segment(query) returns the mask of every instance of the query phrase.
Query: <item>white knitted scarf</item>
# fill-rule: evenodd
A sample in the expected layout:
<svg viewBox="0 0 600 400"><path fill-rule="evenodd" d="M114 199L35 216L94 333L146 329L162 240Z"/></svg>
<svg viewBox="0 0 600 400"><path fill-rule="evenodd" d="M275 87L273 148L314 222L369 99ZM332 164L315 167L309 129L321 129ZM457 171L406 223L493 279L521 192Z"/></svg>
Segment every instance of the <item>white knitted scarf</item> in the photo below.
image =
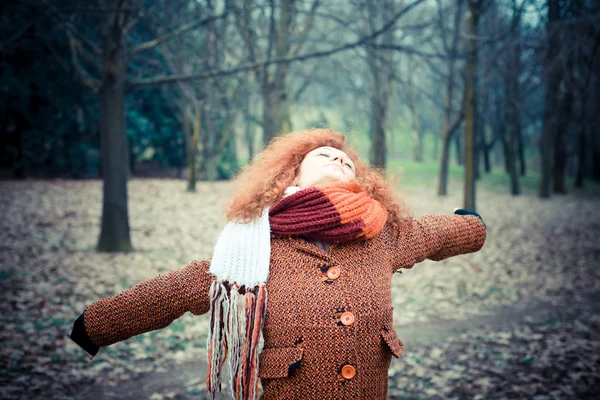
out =
<svg viewBox="0 0 600 400"><path fill-rule="evenodd" d="M208 363L207 386L209 398L215 399L217 390L221 391L220 382L220 371L226 357L228 360L229 378L228 382L231 398L254 399L258 396L258 346L263 326L267 299L266 284L269 274L271 246L270 239L269 207L265 207L260 217L254 219L247 223L232 221L227 224L215 244L209 272L215 277L210 289L211 314L207 344ZM238 290L243 286L247 289L243 313L238 310ZM291 186L285 189L283 198L304 189L302 187ZM228 294L223 282L231 283L231 290ZM260 321L252 325L252 321Z"/></svg>

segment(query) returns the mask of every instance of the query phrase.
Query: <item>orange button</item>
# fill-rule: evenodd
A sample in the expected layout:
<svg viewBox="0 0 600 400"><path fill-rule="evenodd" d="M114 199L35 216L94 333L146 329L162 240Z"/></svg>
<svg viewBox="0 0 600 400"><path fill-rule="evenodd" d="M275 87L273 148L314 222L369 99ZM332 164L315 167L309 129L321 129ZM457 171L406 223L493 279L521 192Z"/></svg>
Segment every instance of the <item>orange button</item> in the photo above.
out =
<svg viewBox="0 0 600 400"><path fill-rule="evenodd" d="M342 367L342 373L341 371L342 376L346 379L352 379L356 374L356 369L352 366L350 365L346 365Z"/></svg>
<svg viewBox="0 0 600 400"><path fill-rule="evenodd" d="M341 271L339 267L335 266L328 269L327 274L328 278L334 280L340 277Z"/></svg>
<svg viewBox="0 0 600 400"><path fill-rule="evenodd" d="M341 316L341 323L347 326L352 325L355 320L355 316L350 312L344 312Z"/></svg>

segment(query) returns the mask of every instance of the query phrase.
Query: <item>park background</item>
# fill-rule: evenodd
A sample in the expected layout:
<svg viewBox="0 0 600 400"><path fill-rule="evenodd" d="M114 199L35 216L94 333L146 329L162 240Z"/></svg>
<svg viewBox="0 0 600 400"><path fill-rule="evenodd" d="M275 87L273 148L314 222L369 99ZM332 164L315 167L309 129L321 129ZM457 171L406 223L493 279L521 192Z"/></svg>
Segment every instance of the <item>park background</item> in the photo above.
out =
<svg viewBox="0 0 600 400"><path fill-rule="evenodd" d="M521 398L550 399L597 398L600 385L599 243L600 223L600 6L589 0L109 0L79 1L24 0L7 2L2 9L0 91L0 289L2 293L1 397L6 398L115 398L188 399L204 397L205 351L208 317L186 314L168 327L102 349L93 361L68 338L74 319L91 303L143 281L211 256L213 244L226 222L221 207L233 190L231 180L275 135L322 126L342 131L364 160L400 178L395 186L416 216L432 213L450 214L456 206L478 211L486 222L489 235L482 251L439 262L426 261L393 277L394 325L406 348L403 357L393 360L389 373L389 398Z"/></svg>

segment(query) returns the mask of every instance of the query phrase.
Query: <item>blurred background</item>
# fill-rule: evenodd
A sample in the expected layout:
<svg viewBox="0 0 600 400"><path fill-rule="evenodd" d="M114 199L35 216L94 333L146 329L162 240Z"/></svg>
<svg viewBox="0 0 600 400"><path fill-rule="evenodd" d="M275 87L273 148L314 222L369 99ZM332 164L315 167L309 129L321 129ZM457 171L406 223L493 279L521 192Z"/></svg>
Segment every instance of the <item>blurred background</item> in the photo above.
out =
<svg viewBox="0 0 600 400"><path fill-rule="evenodd" d="M329 127L342 132L364 160L401 178L396 188L417 216L427 213L451 213L455 206L478 211L488 226L488 239L482 251L437 263L428 261L394 278L395 325L406 353L390 367L390 398L596 398L600 384L599 336L600 188L600 3L588 0L100 0L10 0L2 3L0 31L0 243L0 286L3 304L1 397L7 398L202 398L206 365L204 349L208 317L186 315L168 327L103 349L92 362L67 338L71 325L87 304L117 293L141 281L211 256L213 243L226 222L221 207L233 188L230 179L277 135L313 127Z"/></svg>

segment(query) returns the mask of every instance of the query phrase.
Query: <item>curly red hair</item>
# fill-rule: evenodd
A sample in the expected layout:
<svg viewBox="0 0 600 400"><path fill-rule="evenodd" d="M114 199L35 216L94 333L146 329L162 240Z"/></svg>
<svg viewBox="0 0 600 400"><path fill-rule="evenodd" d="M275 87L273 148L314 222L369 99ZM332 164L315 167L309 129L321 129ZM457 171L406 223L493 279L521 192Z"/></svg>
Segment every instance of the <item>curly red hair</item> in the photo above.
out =
<svg viewBox="0 0 600 400"><path fill-rule="evenodd" d="M300 165L306 154L315 149L324 146L329 146L345 152L354 162L356 179L352 180L363 188L370 196L381 203L388 212L388 223L397 228L408 222L411 216L405 201L395 194L391 188L395 185L396 179L388 183L383 169L372 167L360 161L357 152L345 142L344 134L331 129L320 128L280 135L271 140L263 151L254 158L251 163L239 172L234 179L235 188L231 199L225 207L225 211L228 221L236 219L247 222L261 215L264 208L276 203L282 198L284 190L292 184L298 173Z"/></svg>

